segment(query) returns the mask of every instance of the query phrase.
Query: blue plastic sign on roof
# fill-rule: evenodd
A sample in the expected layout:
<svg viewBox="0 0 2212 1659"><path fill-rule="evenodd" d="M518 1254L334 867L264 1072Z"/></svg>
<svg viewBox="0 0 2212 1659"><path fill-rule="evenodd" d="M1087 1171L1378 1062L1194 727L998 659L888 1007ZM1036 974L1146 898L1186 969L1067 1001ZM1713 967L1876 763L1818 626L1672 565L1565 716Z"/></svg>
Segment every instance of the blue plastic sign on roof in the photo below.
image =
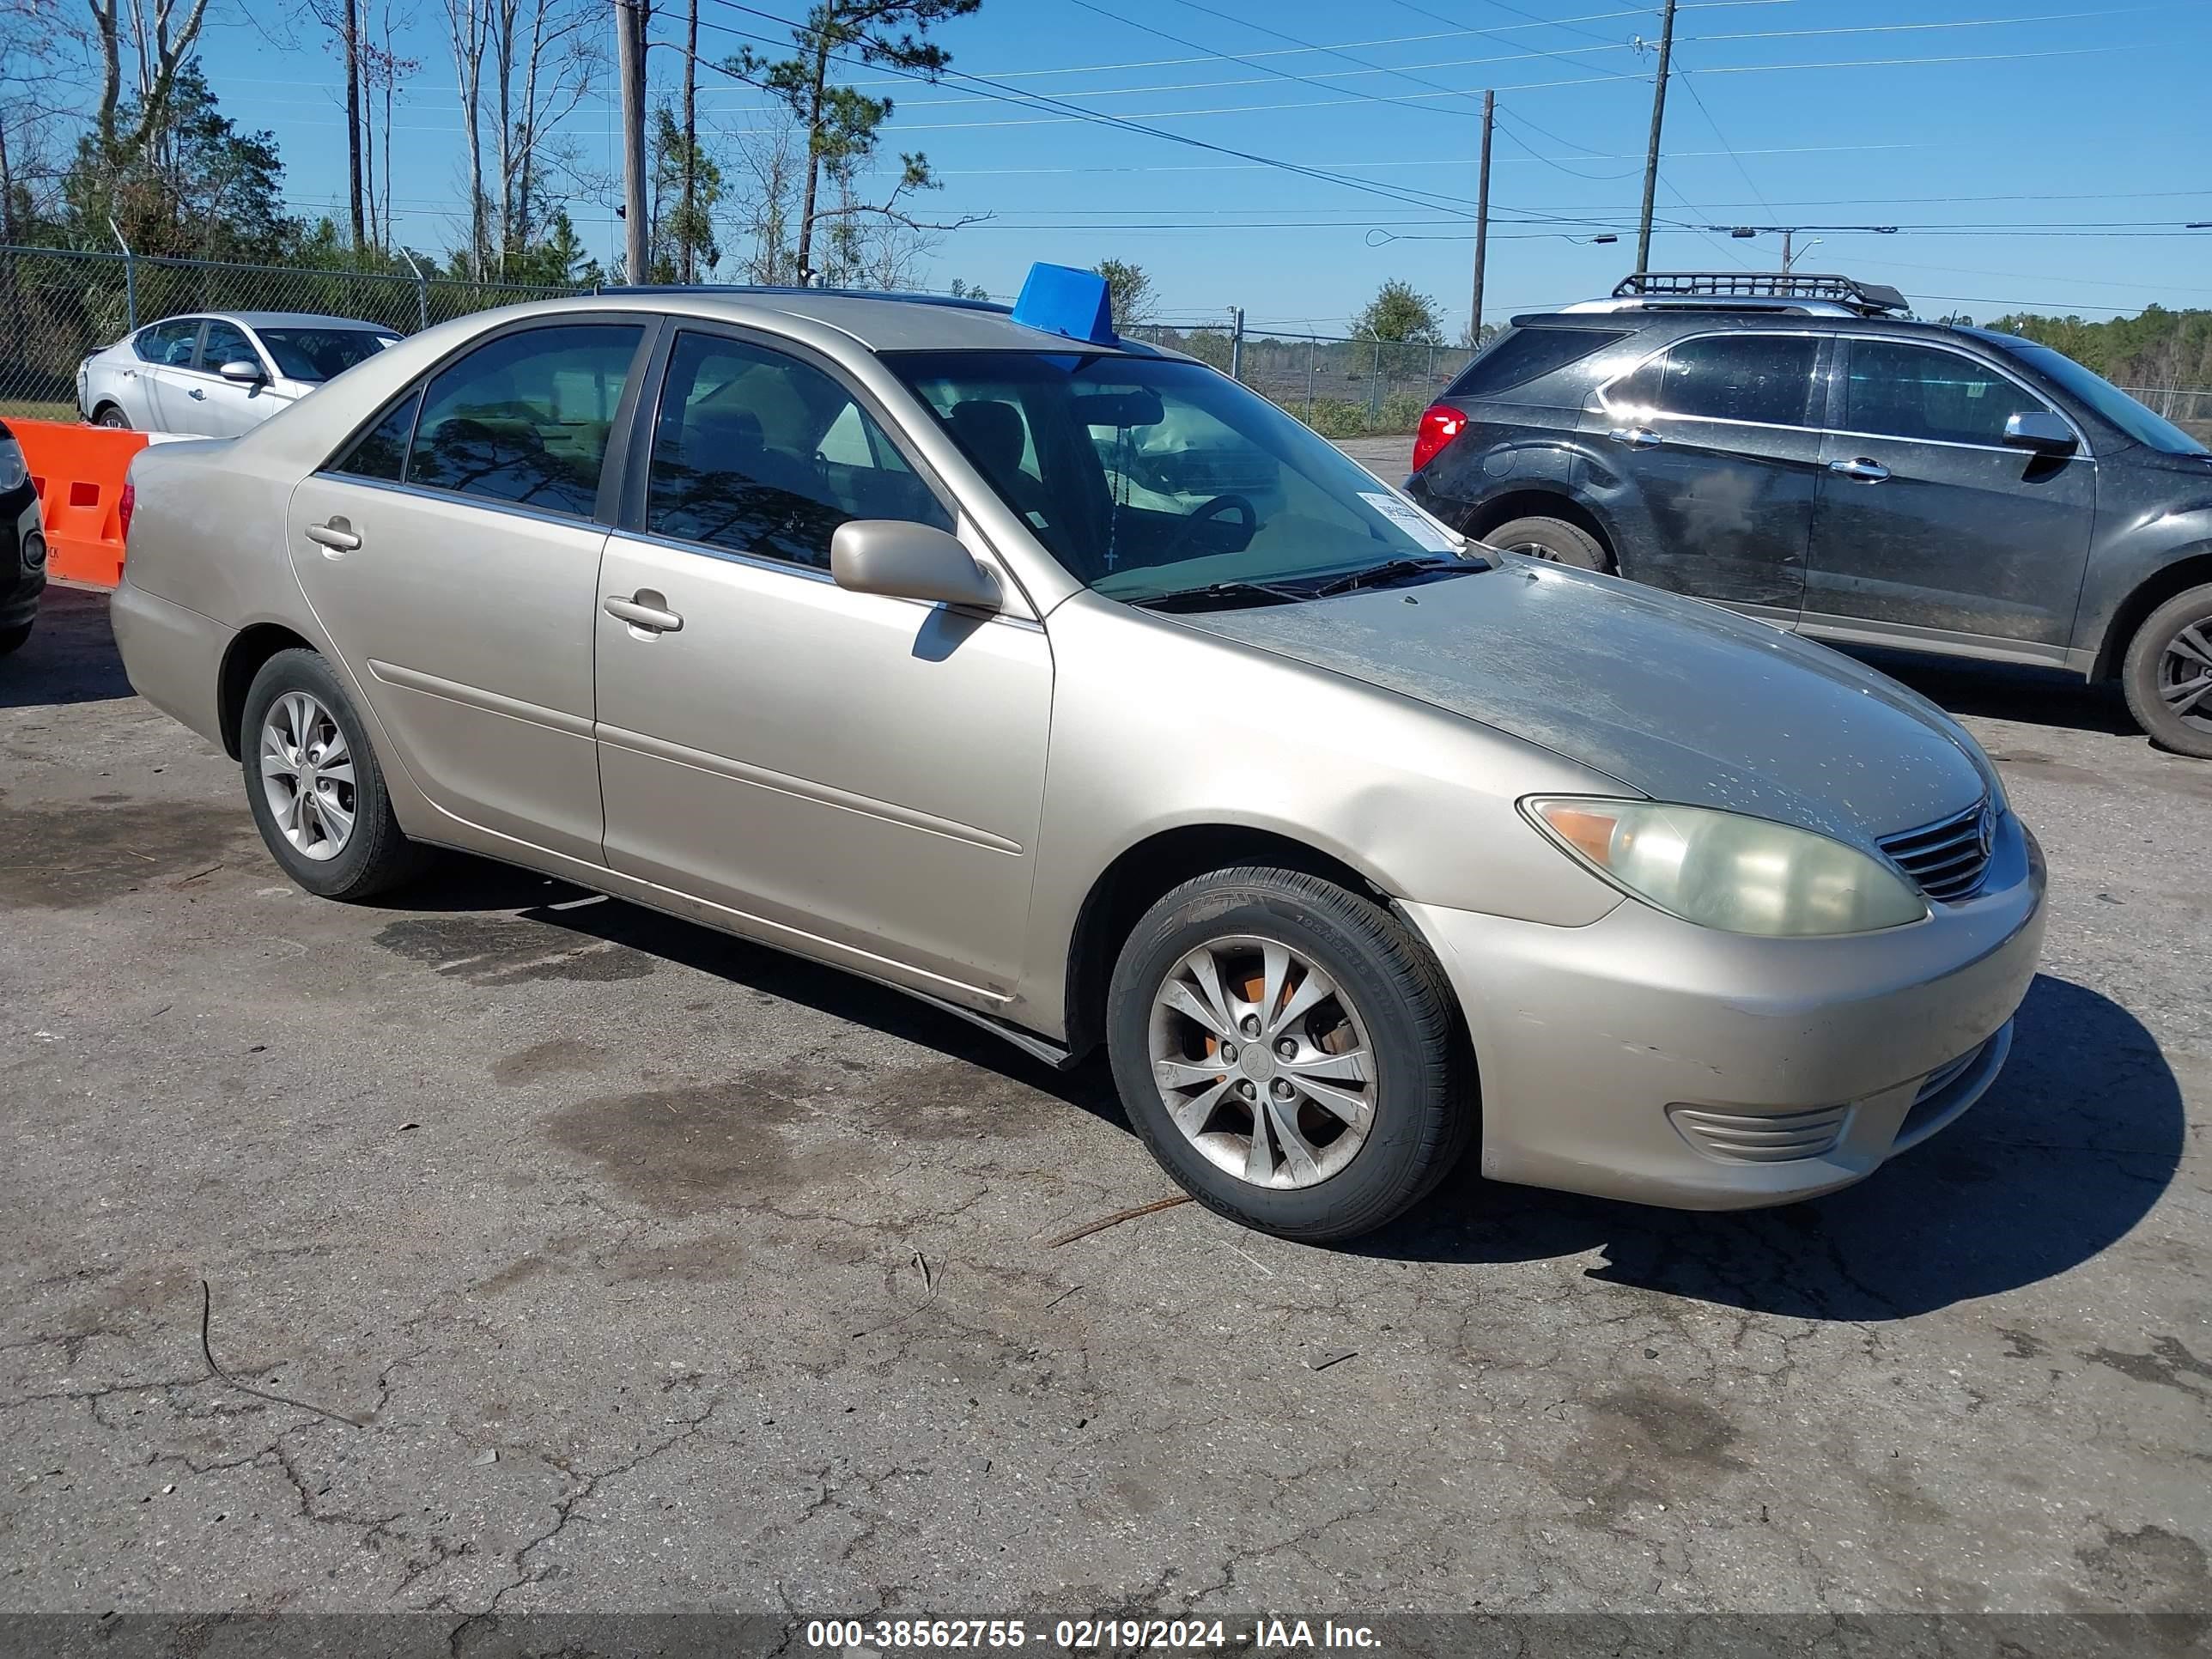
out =
<svg viewBox="0 0 2212 1659"><path fill-rule="evenodd" d="M1091 271L1042 263L1033 264L1013 308L1012 320L1030 327L1099 345L1114 345L1118 337L1112 324L1109 289L1105 279Z"/></svg>

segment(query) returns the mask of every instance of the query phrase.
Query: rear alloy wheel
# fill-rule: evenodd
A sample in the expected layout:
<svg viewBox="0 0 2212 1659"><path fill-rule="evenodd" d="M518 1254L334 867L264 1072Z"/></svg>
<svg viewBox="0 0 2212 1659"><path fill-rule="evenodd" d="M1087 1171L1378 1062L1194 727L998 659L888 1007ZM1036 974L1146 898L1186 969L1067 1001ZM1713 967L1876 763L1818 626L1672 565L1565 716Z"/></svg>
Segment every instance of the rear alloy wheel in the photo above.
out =
<svg viewBox="0 0 2212 1659"><path fill-rule="evenodd" d="M100 428L114 429L130 429L131 423L124 411L116 405L110 404L101 406L95 415L94 423Z"/></svg>
<svg viewBox="0 0 2212 1659"><path fill-rule="evenodd" d="M2185 591L2154 611L2135 633L2121 673L2127 701L2135 719L2156 744L2178 753L2212 760L2212 583Z"/></svg>
<svg viewBox="0 0 2212 1659"><path fill-rule="evenodd" d="M1171 891L1148 911L1123 946L1109 994L1109 1047L1119 1091L1138 1131L1169 1173L1200 1201L1245 1225L1310 1243L1353 1237L1381 1226L1408 1209L1456 1164L1474 1131L1477 1102L1462 1062L1450 988L1423 944L1383 905L1312 875L1242 867L1201 877Z"/></svg>
<svg viewBox="0 0 2212 1659"><path fill-rule="evenodd" d="M1614 571L1613 562L1601 541L1582 528L1565 520L1543 516L1528 516L1503 523L1478 538L1487 545L1544 561L1605 574Z"/></svg>
<svg viewBox="0 0 2212 1659"><path fill-rule="evenodd" d="M349 697L324 658L309 649L291 649L273 655L256 674L241 712L240 750L253 817L271 854L295 883L317 896L345 900L364 899L412 878L426 865L428 852L407 840L392 813L381 773Z"/></svg>

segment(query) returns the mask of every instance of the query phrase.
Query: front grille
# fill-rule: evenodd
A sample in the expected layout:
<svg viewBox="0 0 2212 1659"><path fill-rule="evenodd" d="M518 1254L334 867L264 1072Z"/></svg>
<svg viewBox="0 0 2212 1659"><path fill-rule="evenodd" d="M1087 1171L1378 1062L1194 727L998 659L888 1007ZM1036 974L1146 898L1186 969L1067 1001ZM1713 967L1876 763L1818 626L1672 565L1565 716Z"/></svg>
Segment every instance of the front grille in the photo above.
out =
<svg viewBox="0 0 2212 1659"><path fill-rule="evenodd" d="M1669 1119L1691 1144L1707 1155L1729 1162L1761 1163L1791 1161L1823 1156L1834 1146L1850 1109L1844 1105L1786 1114L1735 1113L1674 1103L1667 1109Z"/></svg>
<svg viewBox="0 0 2212 1659"><path fill-rule="evenodd" d="M1986 800L1965 811L1925 826L1881 839L1880 846L1929 897L1947 903L1971 896L1984 880L1991 855L1994 820L1993 808Z"/></svg>

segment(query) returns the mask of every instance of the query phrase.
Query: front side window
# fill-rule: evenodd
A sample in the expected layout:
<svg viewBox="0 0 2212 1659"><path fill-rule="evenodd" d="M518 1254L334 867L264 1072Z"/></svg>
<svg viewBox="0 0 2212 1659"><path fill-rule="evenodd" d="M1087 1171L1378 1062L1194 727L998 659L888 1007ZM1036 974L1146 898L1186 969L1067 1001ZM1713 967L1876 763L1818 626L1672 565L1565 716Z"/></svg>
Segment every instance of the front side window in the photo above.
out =
<svg viewBox="0 0 2212 1659"><path fill-rule="evenodd" d="M583 324L526 330L498 337L465 356L428 382L404 474L405 483L586 518L593 514L612 423L642 334L641 325Z"/></svg>
<svg viewBox="0 0 2212 1659"><path fill-rule="evenodd" d="M1811 336L1738 335L1701 338L1680 343L1668 351L1658 408L1671 415L1784 426L1804 426L1818 352L1818 341Z"/></svg>
<svg viewBox="0 0 2212 1659"><path fill-rule="evenodd" d="M795 358L732 338L685 331L672 349L658 411L647 484L646 527L649 532L827 569L834 531L855 519L904 519L951 531L951 517L878 424L833 377Z"/></svg>
<svg viewBox="0 0 2212 1659"><path fill-rule="evenodd" d="M200 356L202 366L210 372L219 372L226 364L242 361L259 366L260 359L244 331L234 325L220 321L210 321Z"/></svg>
<svg viewBox="0 0 2212 1659"><path fill-rule="evenodd" d="M134 341L134 351L143 360L161 366L189 367L192 361L200 324L198 319L167 321L142 331Z"/></svg>
<svg viewBox="0 0 2212 1659"><path fill-rule="evenodd" d="M2015 412L2048 411L2045 404L1998 373L1956 353L1895 342L1851 341L1844 428L1853 432L1919 440L1994 446L2002 445L2008 418Z"/></svg>
<svg viewBox="0 0 2212 1659"><path fill-rule="evenodd" d="M323 328L287 327L262 329L261 338L281 375L291 380L313 383L325 381L398 341L398 335L362 328Z"/></svg>
<svg viewBox="0 0 2212 1659"><path fill-rule="evenodd" d="M1475 571L1486 567L1455 558L1463 544L1303 424L1240 385L1198 363L1138 355L970 351L887 355L885 358L983 477L1060 564L1095 592L1138 604L1209 591L1224 583L1246 593L1256 584L1284 586L1277 599L1300 599L1336 580L1403 560Z"/></svg>

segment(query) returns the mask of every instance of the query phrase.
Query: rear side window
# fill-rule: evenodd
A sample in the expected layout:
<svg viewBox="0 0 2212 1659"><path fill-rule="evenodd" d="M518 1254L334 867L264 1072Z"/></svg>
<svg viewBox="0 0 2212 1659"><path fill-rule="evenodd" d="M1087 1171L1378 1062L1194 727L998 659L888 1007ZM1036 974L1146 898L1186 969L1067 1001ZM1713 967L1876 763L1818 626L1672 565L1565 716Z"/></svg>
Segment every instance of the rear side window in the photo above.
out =
<svg viewBox="0 0 2212 1659"><path fill-rule="evenodd" d="M192 362L199 326L198 319L168 321L143 331L133 341L133 350L141 359L157 365L188 367Z"/></svg>
<svg viewBox="0 0 2212 1659"><path fill-rule="evenodd" d="M1495 395L1557 371L1627 337L1628 331L1530 326L1513 329L1480 354L1450 385L1444 396L1470 398Z"/></svg>
<svg viewBox="0 0 2212 1659"><path fill-rule="evenodd" d="M908 520L952 530L950 516L884 433L835 379L804 362L747 343L685 331L672 348L658 413L647 484L647 528L654 534L715 545L815 568L828 568L831 536L840 525L854 519Z"/></svg>
<svg viewBox="0 0 2212 1659"><path fill-rule="evenodd" d="M1996 446L2002 445L2008 418L2015 412L2047 410L2047 405L1998 373L1958 354L1900 343L1856 340L1850 343L1844 427L1850 431L1896 437Z"/></svg>
<svg viewBox="0 0 2212 1659"><path fill-rule="evenodd" d="M496 338L453 363L428 384L408 454L404 482L583 518L593 514L611 427L643 331L636 325L588 324L527 330Z"/></svg>
<svg viewBox="0 0 2212 1659"><path fill-rule="evenodd" d="M1805 426L1819 342L1811 336L1742 336L1708 337L1681 343L1668 351L1657 408L1674 416L1790 426Z"/></svg>

